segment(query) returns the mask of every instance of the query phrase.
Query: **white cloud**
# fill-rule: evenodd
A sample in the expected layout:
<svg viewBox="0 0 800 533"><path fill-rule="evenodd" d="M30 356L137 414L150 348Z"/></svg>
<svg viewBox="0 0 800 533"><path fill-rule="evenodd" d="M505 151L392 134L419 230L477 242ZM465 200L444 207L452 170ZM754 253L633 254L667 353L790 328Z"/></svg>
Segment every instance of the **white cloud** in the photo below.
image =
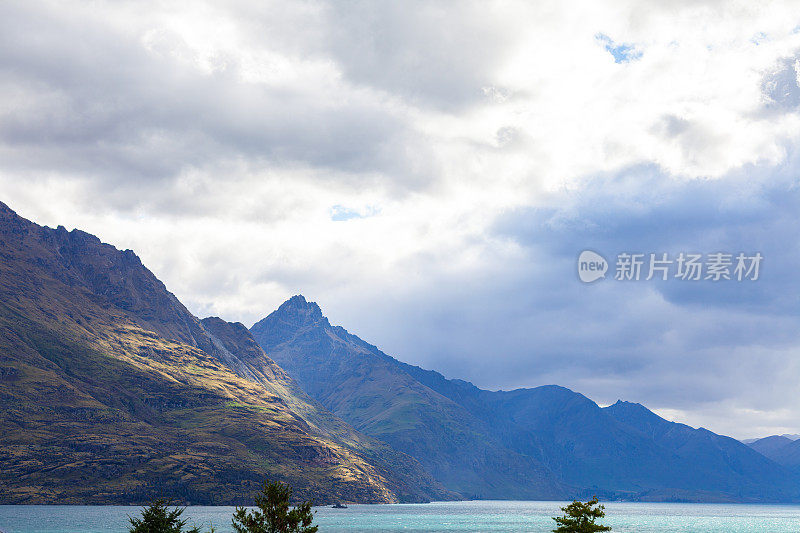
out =
<svg viewBox="0 0 800 533"><path fill-rule="evenodd" d="M338 321L407 360L456 368L459 329L491 317L508 322L508 313L529 313L505 339L488 338L506 330L487 326L483 340L470 336L462 366L476 377L488 350L499 347L523 364L538 306L546 310L569 304L549 288L528 296L530 250L495 229L498 218L519 209L549 209L566 198L582 198L591 178L650 165L660 169L660 180L717 179L722 189L742 167L781 168L795 150L799 126L795 61L800 47L795 4L629 2L489 2L451 3L197 2L17 3L0 9L0 197L23 215L43 223L81 227L122 248L132 248L194 312L252 323L297 291L321 302ZM472 317L453 317L447 338L430 327L414 339L403 325L419 306L430 310L417 316L443 320L454 302L486 307ZM610 390L636 392L634 373L613 373L609 362L608 374L579 383L600 397ZM635 178L615 182L620 198L647 211L659 201L630 184ZM696 419L724 427L754 395L744 390L731 406ZM641 394L663 409L678 409L678 396ZM636 60L618 62L606 47L631 46ZM612 357L636 367L642 344ZM587 344L598 338L605 324L600 316L584 333ZM532 366L521 374L530 386L545 378ZM758 409L784 409L778 399ZM565 307L559 311L566 319L578 312ZM690 420L691 405L679 406ZM551 336L571 334L553 327Z"/></svg>

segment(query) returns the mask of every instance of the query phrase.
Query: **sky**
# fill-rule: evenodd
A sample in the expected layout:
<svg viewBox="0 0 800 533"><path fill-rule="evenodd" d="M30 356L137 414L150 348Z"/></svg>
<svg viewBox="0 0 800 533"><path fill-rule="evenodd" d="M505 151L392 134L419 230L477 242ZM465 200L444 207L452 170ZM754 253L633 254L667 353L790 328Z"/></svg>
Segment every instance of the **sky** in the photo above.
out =
<svg viewBox="0 0 800 533"><path fill-rule="evenodd" d="M318 302L329 319L400 359L496 390L559 383L606 405L620 399L642 403L667 418L741 438L800 431L800 22L799 3L618 1L556 2L43 2L26 0L0 3L0 200L36 223L83 229L120 248L131 248L193 313L251 325L296 293ZM666 254L673 260L681 253L762 255L756 280L645 279L614 280L617 259L623 253ZM605 279L583 284L577 275L577 257L591 249L609 262Z"/></svg>

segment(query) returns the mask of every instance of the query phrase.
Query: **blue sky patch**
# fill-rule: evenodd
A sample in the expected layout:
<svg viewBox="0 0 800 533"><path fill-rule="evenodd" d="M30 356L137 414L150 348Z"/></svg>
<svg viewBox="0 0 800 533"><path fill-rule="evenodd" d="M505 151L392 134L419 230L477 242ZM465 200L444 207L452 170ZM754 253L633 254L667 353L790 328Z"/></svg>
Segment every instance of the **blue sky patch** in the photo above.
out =
<svg viewBox="0 0 800 533"><path fill-rule="evenodd" d="M599 32L596 36L597 40L601 42L606 50L614 57L615 63L625 63L637 60L642 57L642 52L636 49L635 44L625 43L618 44L608 36Z"/></svg>
<svg viewBox="0 0 800 533"><path fill-rule="evenodd" d="M373 206L367 206L361 209L349 208L338 204L331 207L331 221L344 221L361 218L365 218L373 216L380 212L380 209Z"/></svg>

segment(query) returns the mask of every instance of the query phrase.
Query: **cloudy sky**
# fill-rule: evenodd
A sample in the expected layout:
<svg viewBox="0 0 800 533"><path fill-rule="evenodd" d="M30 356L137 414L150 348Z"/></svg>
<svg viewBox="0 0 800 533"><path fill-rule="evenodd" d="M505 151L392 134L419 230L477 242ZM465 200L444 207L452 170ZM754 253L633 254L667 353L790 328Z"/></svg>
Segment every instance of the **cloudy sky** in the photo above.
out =
<svg viewBox="0 0 800 533"><path fill-rule="evenodd" d="M295 293L319 302L330 319L401 359L494 389L560 383L607 405L619 398L643 403L667 417L738 437L800 431L800 85L800 5L750 2L280 2L40 2L25 0L0 5L0 199L36 223L82 228L121 248L131 248L194 313L252 324ZM619 253L761 253L764 258L757 281L614 281L614 261ZM583 285L576 274L576 258L584 248L599 252L612 263L606 279Z"/></svg>

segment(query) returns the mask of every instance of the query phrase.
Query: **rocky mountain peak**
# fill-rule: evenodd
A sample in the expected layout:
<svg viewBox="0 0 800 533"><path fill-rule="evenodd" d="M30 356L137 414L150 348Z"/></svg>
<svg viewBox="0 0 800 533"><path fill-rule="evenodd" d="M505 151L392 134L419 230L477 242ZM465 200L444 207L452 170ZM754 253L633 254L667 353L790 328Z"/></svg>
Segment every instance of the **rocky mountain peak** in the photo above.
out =
<svg viewBox="0 0 800 533"><path fill-rule="evenodd" d="M321 309L315 302L311 302L301 295L295 295L286 301L276 310L252 326L250 331L261 346L267 353L275 346L290 339L302 330L322 328L330 328L330 323L323 315Z"/></svg>
<svg viewBox="0 0 800 533"><path fill-rule="evenodd" d="M307 301L303 295L295 295L281 305L273 314L284 321L300 326L313 324L325 320L318 303Z"/></svg>

